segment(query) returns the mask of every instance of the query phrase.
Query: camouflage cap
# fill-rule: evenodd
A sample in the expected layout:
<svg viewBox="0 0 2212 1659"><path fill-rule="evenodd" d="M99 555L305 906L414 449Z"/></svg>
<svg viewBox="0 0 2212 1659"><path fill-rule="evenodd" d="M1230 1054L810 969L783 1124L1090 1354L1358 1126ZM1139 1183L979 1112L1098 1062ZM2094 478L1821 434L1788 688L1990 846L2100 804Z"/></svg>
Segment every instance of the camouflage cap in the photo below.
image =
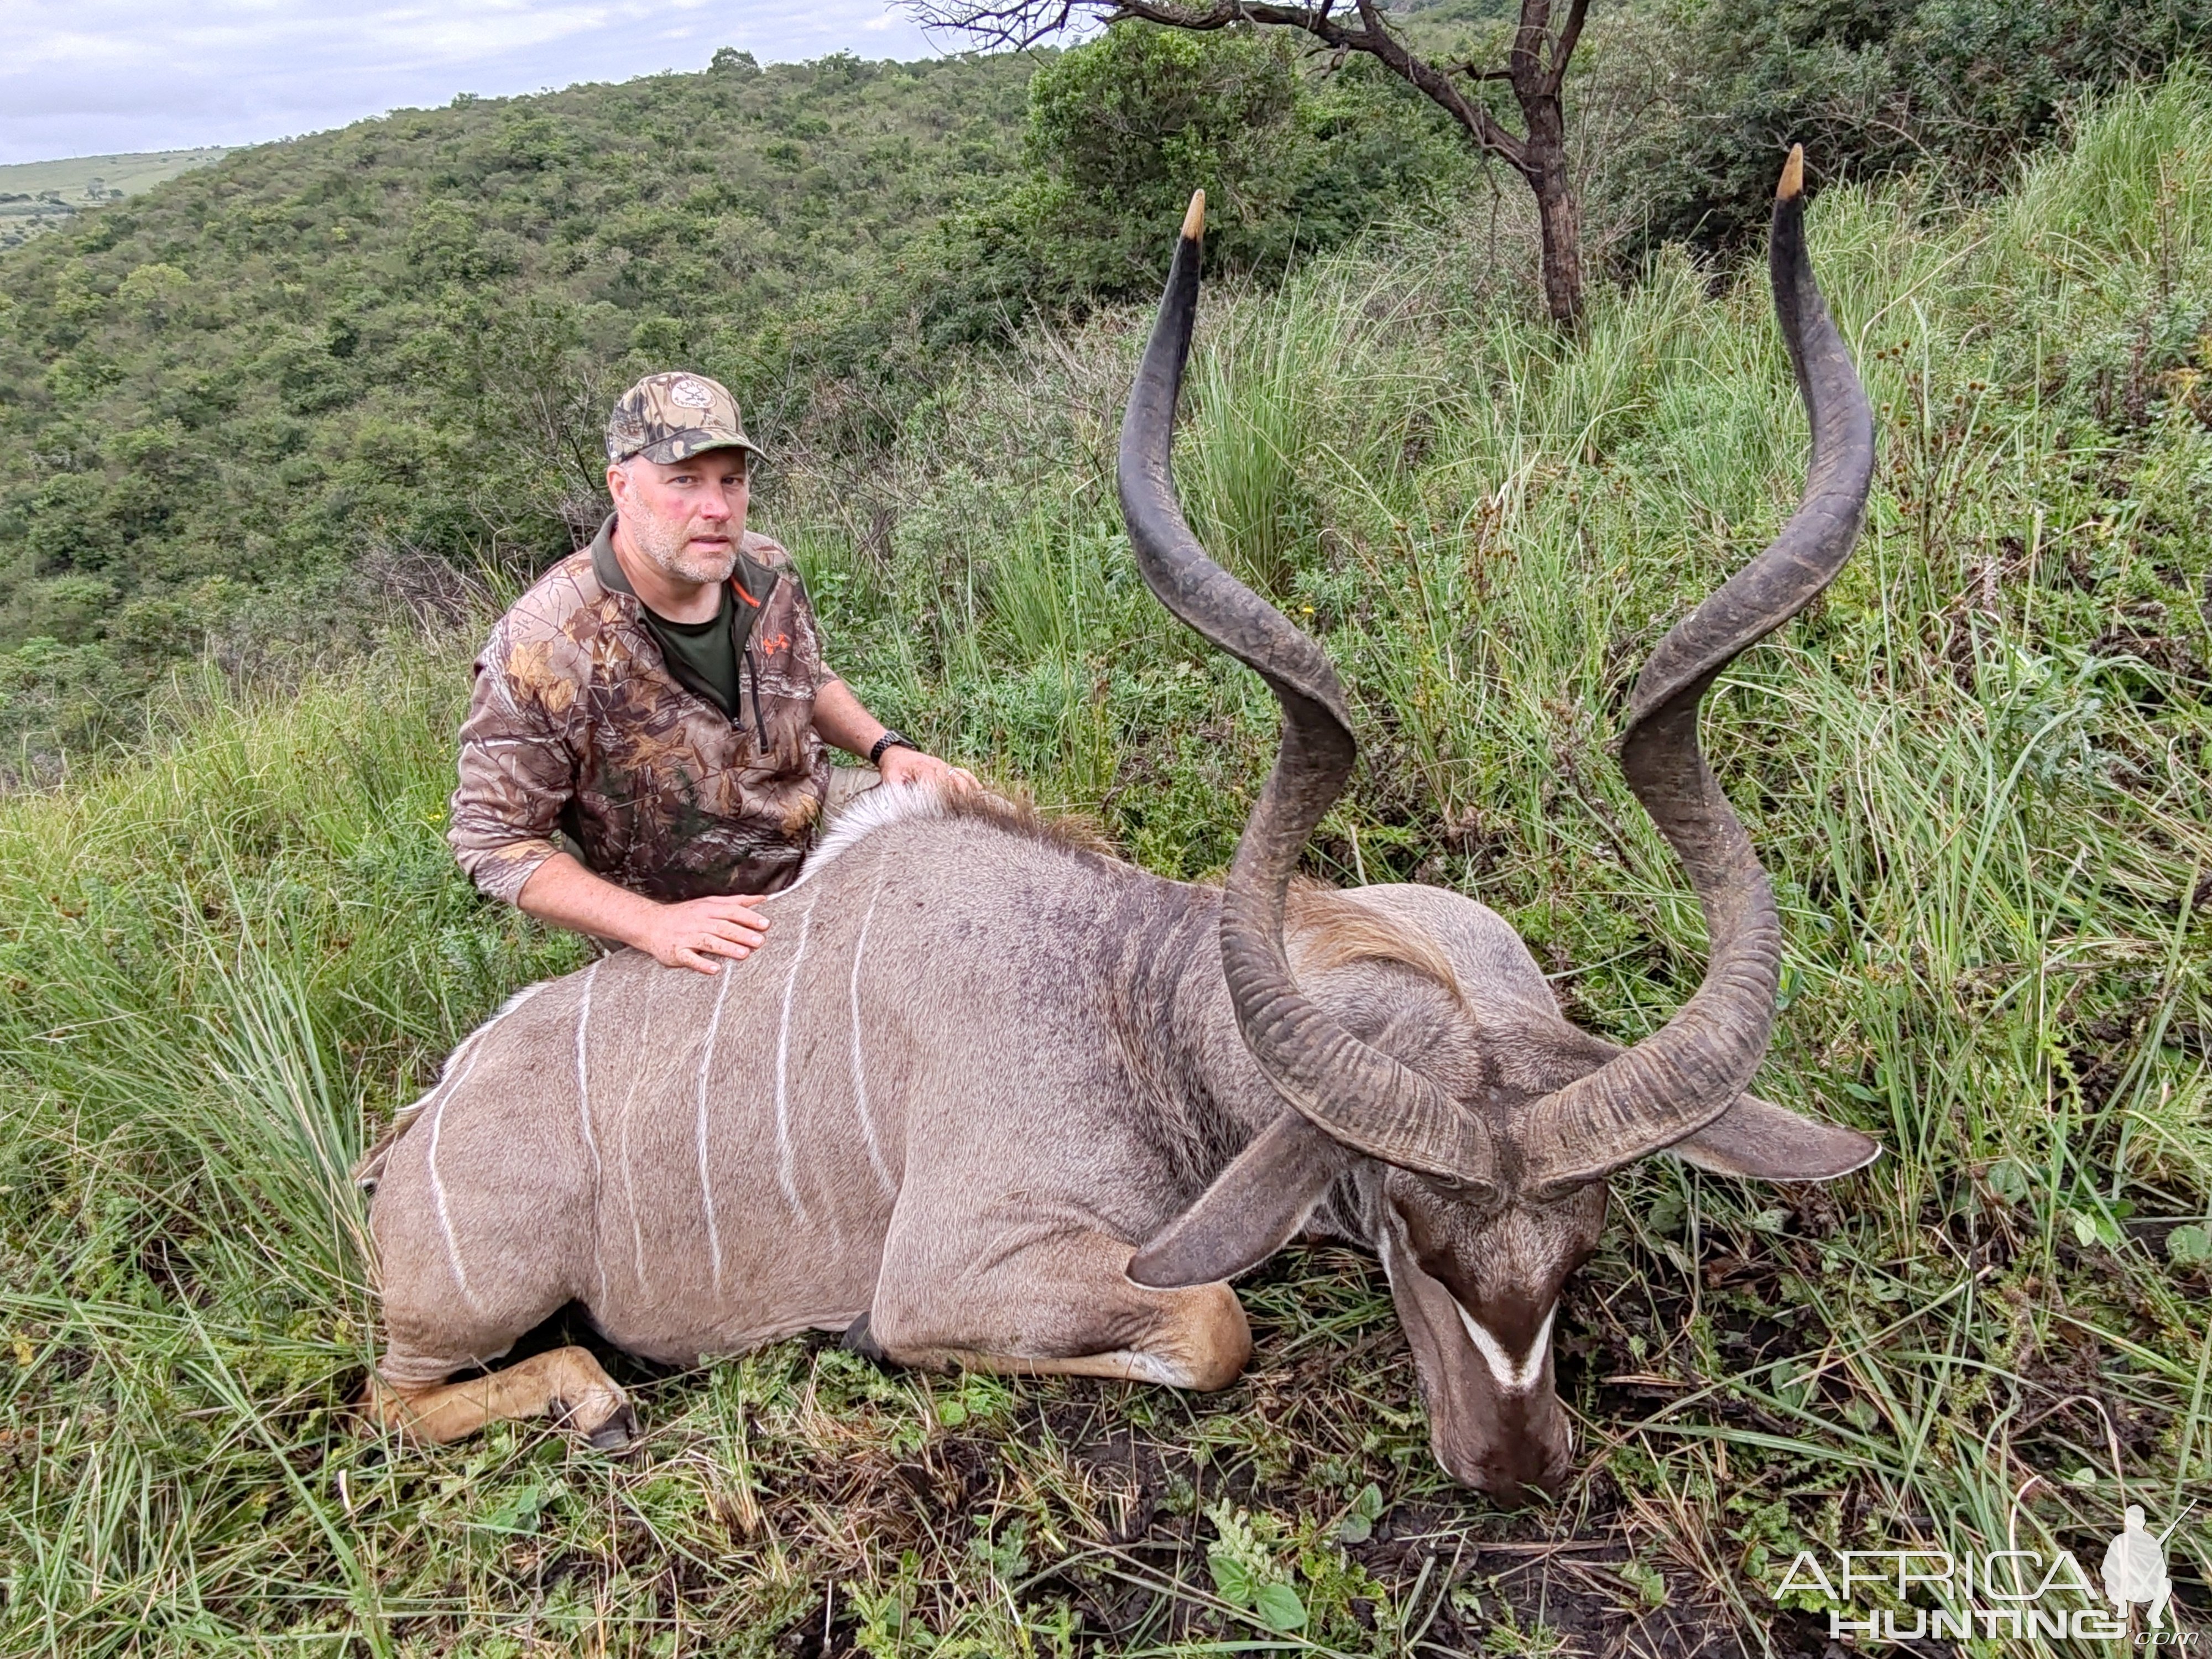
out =
<svg viewBox="0 0 2212 1659"><path fill-rule="evenodd" d="M661 465L672 464L713 449L738 447L757 457L764 453L744 433L736 401L718 381L686 372L672 371L649 375L635 385L617 402L608 422L605 441L610 462L619 462L638 454Z"/></svg>

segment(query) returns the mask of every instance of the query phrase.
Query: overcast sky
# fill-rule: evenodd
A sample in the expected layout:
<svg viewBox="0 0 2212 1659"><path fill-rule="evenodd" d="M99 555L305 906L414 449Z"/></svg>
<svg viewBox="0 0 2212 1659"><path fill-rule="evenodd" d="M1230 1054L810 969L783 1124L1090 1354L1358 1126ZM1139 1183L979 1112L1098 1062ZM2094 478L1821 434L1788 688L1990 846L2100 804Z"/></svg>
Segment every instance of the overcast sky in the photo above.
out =
<svg viewBox="0 0 2212 1659"><path fill-rule="evenodd" d="M660 71L701 70L718 46L749 50L763 62L806 59L843 49L865 58L910 59L933 54L932 45L904 14L884 0L452 0L443 3L380 3L362 0L0 0L0 162L259 142L337 126L397 107L444 106L458 93L505 95Z"/></svg>

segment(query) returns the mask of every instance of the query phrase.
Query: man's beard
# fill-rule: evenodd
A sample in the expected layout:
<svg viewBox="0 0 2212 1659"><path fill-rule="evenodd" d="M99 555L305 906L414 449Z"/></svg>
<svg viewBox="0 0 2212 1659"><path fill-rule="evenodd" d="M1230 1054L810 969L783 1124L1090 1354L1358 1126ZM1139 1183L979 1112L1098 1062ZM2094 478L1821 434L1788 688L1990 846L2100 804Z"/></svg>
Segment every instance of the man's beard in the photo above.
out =
<svg viewBox="0 0 2212 1659"><path fill-rule="evenodd" d="M732 534L728 549L719 555L689 547L689 526L670 527L648 514L642 514L629 526L632 541L645 558L666 576L684 582L717 585L728 579L735 569L737 537Z"/></svg>

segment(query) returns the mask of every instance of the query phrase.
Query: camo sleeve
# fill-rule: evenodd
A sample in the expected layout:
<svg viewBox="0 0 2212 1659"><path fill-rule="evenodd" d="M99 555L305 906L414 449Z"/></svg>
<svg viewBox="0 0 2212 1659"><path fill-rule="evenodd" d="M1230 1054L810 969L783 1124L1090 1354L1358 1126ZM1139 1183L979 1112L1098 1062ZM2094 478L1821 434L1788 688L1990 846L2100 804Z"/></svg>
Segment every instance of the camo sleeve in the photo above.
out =
<svg viewBox="0 0 2212 1659"><path fill-rule="evenodd" d="M471 706L459 734L459 787L452 798L447 841L463 870L485 895L514 903L532 872L562 848L556 837L562 813L577 793L578 761L566 728L587 682L588 663L574 641L559 630L534 627L531 617L519 610L502 619L475 665Z"/></svg>
<svg viewBox="0 0 2212 1659"><path fill-rule="evenodd" d="M780 573L783 578L753 633L774 667L781 694L809 699L830 681L842 678L827 663L823 629L803 579L787 549L769 537L748 531L744 549L750 558Z"/></svg>
<svg viewBox="0 0 2212 1659"><path fill-rule="evenodd" d="M841 677L828 665L823 634L817 615L802 583L796 583L793 628L794 665L806 683L809 693L818 691L823 685Z"/></svg>

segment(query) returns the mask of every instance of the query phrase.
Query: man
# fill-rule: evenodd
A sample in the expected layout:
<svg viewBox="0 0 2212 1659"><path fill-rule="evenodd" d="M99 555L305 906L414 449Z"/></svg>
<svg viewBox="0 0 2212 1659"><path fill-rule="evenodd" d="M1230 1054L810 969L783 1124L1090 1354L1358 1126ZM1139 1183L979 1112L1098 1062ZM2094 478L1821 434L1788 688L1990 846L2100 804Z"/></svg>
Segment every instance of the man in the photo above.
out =
<svg viewBox="0 0 2212 1659"><path fill-rule="evenodd" d="M665 964L709 974L758 948L769 924L758 899L796 878L831 783L825 743L866 759L888 783L933 781L964 787L974 781L884 726L825 665L816 619L787 551L745 526L753 445L728 391L704 376L667 372L643 379L617 403L607 430L607 483L616 506L592 546L556 564L501 617L477 664L447 840L480 890L550 922L629 944ZM565 831L582 856L563 850L555 832Z"/></svg>

